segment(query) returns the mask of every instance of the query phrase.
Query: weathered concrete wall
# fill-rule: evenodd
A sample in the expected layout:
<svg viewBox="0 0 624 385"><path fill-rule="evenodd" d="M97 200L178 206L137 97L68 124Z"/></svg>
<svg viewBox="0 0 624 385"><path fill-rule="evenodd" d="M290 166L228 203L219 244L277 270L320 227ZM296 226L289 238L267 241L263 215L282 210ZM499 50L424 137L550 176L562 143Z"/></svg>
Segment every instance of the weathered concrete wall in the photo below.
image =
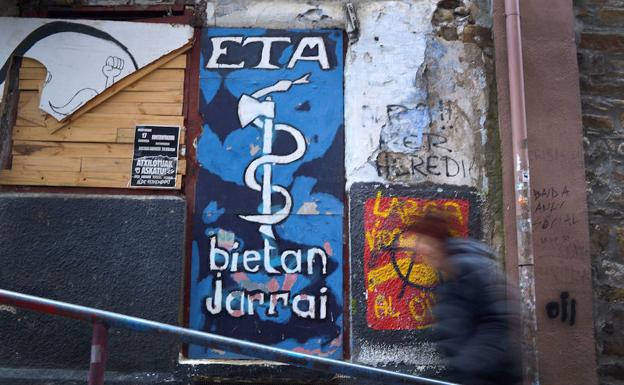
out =
<svg viewBox="0 0 624 385"><path fill-rule="evenodd" d="M594 311L600 384L624 384L624 259L624 228L622 224L624 217L624 34L624 0L577 0L575 4L577 19L577 38L583 112L583 131L585 138L585 159L588 193L592 264L594 271Z"/></svg>
<svg viewBox="0 0 624 385"><path fill-rule="evenodd" d="M406 1L352 1L355 14L346 13L346 1L311 1L307 2L238 0L240 1L205 1L207 25L219 27L298 28L344 28L349 36L345 57L345 148L346 190L353 204L363 204L363 199L375 199L375 188L351 196L351 185L374 182L397 186L386 191L390 200L398 190L412 203L423 199L450 196L461 191L475 195L475 204L469 209L482 214L482 225L470 229L470 234L479 233L498 250L502 244L500 228L498 138L493 105L492 49L488 1L430 0ZM376 336L391 336L388 340L368 338L378 332L360 321L351 324L352 360L369 364L420 371L440 364L434 348L425 342L416 347L403 344L415 335L426 336L418 331L389 330ZM364 253L363 243L354 239L364 239L362 226L351 226L351 265L360 263ZM360 273L351 273L352 290L363 290L365 277ZM351 223L362 223L363 219L352 211ZM425 190L402 187L425 184ZM351 292L353 300L367 294ZM360 306L350 309L356 313L366 311ZM365 313L351 314L361 320Z"/></svg>
<svg viewBox="0 0 624 385"><path fill-rule="evenodd" d="M185 215L185 200L176 197L120 196L5 193L0 195L0 287L6 289L109 310L173 324L177 324L182 283ZM34 383L56 383L64 378L69 383L83 383L89 366L91 326L87 323L35 313L6 306L0 306L0 327L2 338L0 349L0 384ZM149 383L171 379L178 354L178 344L167 338L114 329L109 333L109 382L122 384Z"/></svg>

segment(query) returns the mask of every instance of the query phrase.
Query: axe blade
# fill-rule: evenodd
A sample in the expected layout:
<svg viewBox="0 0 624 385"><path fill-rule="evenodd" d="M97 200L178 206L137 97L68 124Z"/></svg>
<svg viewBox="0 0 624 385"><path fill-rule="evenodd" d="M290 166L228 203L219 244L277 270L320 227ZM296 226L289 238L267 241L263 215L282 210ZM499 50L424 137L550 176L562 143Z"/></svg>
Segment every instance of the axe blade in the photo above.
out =
<svg viewBox="0 0 624 385"><path fill-rule="evenodd" d="M240 99L238 105L238 115L241 127L245 127L259 117L271 118L275 118L275 104L271 101L260 101L248 95L243 94Z"/></svg>

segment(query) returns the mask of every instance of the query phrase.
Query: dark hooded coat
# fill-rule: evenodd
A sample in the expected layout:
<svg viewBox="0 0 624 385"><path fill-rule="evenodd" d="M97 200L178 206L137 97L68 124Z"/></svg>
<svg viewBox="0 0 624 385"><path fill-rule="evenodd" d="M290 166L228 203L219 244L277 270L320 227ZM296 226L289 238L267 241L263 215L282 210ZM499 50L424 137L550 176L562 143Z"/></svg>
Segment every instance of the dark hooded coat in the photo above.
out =
<svg viewBox="0 0 624 385"><path fill-rule="evenodd" d="M437 321L434 327L434 335L439 349L446 359L449 381L470 385L510 385L518 383L522 377L519 361L519 342L517 336L519 317L518 302L514 300L503 275L494 259L491 251L484 245L474 240L453 238L447 242L448 258L453 271L436 289L437 304L434 308L434 315Z"/></svg>

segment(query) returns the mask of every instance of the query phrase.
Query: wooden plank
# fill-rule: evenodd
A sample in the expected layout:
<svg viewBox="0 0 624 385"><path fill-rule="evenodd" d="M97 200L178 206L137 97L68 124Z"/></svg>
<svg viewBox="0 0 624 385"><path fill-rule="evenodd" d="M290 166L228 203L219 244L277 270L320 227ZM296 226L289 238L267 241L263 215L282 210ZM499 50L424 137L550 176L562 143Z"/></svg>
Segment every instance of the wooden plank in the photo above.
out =
<svg viewBox="0 0 624 385"><path fill-rule="evenodd" d="M148 102L119 103L111 99L94 108L92 112L96 113L142 115L182 115L183 111L183 103L146 103Z"/></svg>
<svg viewBox="0 0 624 385"><path fill-rule="evenodd" d="M135 128L119 128L117 132L117 136L116 143L134 143ZM185 129L181 127L180 132L180 139L179 144L185 144Z"/></svg>
<svg viewBox="0 0 624 385"><path fill-rule="evenodd" d="M177 174L180 175L186 175L187 165L186 159L179 159L178 161L178 165Z"/></svg>
<svg viewBox="0 0 624 385"><path fill-rule="evenodd" d="M75 158L51 157L29 156L13 156L12 161L12 170L35 171L50 171L73 172L79 172L81 169L81 158Z"/></svg>
<svg viewBox="0 0 624 385"><path fill-rule="evenodd" d="M177 91L146 92L125 91L124 90L115 95L111 100L119 103L128 102L149 102L172 103L181 103L183 100L183 93L181 90Z"/></svg>
<svg viewBox="0 0 624 385"><path fill-rule="evenodd" d="M131 175L132 158L101 158L86 157L82 158L81 169L83 173L124 173L128 175Z"/></svg>
<svg viewBox="0 0 624 385"><path fill-rule="evenodd" d="M99 158L83 157L81 165L81 171L84 173L124 173L131 174L132 160L131 158ZM186 160L181 158L178 162L178 167L177 174L185 175L186 171Z"/></svg>
<svg viewBox="0 0 624 385"><path fill-rule="evenodd" d="M30 122L29 125L45 125L46 116L47 114L43 111L39 109L39 93L31 91L20 92L20 97L19 104L17 112L17 118Z"/></svg>
<svg viewBox="0 0 624 385"><path fill-rule="evenodd" d="M184 69L186 68L187 60L187 55L185 54L181 54L174 59L162 66L161 68L176 69Z"/></svg>
<svg viewBox="0 0 624 385"><path fill-rule="evenodd" d="M147 125L151 124L156 125L174 125L183 126L184 122L184 116L150 115L118 115L114 114L86 113L79 119L72 123L72 126L77 127L109 127L114 125L118 128L133 128L137 125Z"/></svg>
<svg viewBox="0 0 624 385"><path fill-rule="evenodd" d="M130 75L120 80L81 107L70 116L58 123L49 127L51 132L55 131L70 123L102 103L120 92L130 85L135 83L177 57L179 55L189 50L193 44L191 40L185 45L169 53L158 60L150 64ZM184 70L171 70L167 69L163 71L180 71L184 74ZM167 81L175 81L173 80L164 80Z"/></svg>
<svg viewBox="0 0 624 385"><path fill-rule="evenodd" d="M145 124L182 126L184 123L184 116L152 115L124 115L92 113L86 113L78 120L52 134L48 128L48 136L42 136L42 132L35 127L45 127L47 120L41 124L34 123L32 118L19 116L16 122L16 126L22 131L24 135L34 135L38 138L24 138L24 140L70 140L73 138L79 142L89 141L89 135L92 135L94 142L101 142L105 141L112 142L117 142L117 129L122 128L130 128L134 129L137 125ZM23 126L27 130L21 130Z"/></svg>
<svg viewBox="0 0 624 385"><path fill-rule="evenodd" d="M20 67L21 57L14 56L9 58L5 68L5 81L3 86L0 90L2 97L2 102L0 102L0 169L4 169L10 166L11 156L11 145L13 140L12 135L12 126L16 117L19 106L19 81L18 76Z"/></svg>
<svg viewBox="0 0 624 385"><path fill-rule="evenodd" d="M180 92L183 90L184 84L183 82L167 81L150 82L144 81L139 81L134 84L127 87L126 90L129 91L154 92L163 91L176 91ZM111 100L115 100L114 96Z"/></svg>
<svg viewBox="0 0 624 385"><path fill-rule="evenodd" d="M62 142L27 141L15 140L13 144L13 155L36 156L80 157L87 155L91 157L116 158L131 158L133 153L133 148L132 144L90 143Z"/></svg>
<svg viewBox="0 0 624 385"><path fill-rule="evenodd" d="M129 172L123 173L86 173L80 172L78 179L78 186L83 187L108 187L125 188L130 187L130 180L131 176Z"/></svg>
<svg viewBox="0 0 624 385"><path fill-rule="evenodd" d="M185 71L181 69L159 69L154 71L148 75L146 75L142 81L151 82L184 82Z"/></svg>
<svg viewBox="0 0 624 385"><path fill-rule="evenodd" d="M78 186L78 181L79 173L61 172L45 172L33 171L11 170L0 170L0 184L5 185L28 185L51 186Z"/></svg>
<svg viewBox="0 0 624 385"><path fill-rule="evenodd" d="M43 80L37 79L22 79L24 80L19 80L19 87L20 91L36 91L38 92Z"/></svg>
<svg viewBox="0 0 624 385"><path fill-rule="evenodd" d="M19 117L17 117L15 125L24 126L32 126L33 124L32 122L22 119Z"/></svg>
<svg viewBox="0 0 624 385"><path fill-rule="evenodd" d="M22 60L21 64L21 68L45 68L42 63L38 62L37 60L25 57L23 57Z"/></svg>
<svg viewBox="0 0 624 385"><path fill-rule="evenodd" d="M128 173L124 174L104 173L86 173L64 172L44 172L13 170L0 170L0 184L7 185L28 185L51 186L76 187L130 188L130 176ZM175 189L181 189L182 175L176 176L176 185Z"/></svg>
<svg viewBox="0 0 624 385"><path fill-rule="evenodd" d="M20 107L23 105L27 104L29 102L33 99L35 99L39 100L39 95L38 91L26 90L25 91L21 91L19 95L19 103Z"/></svg>
<svg viewBox="0 0 624 385"><path fill-rule="evenodd" d="M45 67L34 68L36 67L24 67L20 68L19 80L45 80L47 72Z"/></svg>
<svg viewBox="0 0 624 385"><path fill-rule="evenodd" d="M72 125L65 127L51 135L45 126L28 126L16 125L13 129L13 136L14 140L29 141L43 141L80 142L113 143L117 141L117 135L118 128L113 125L106 127L102 127L95 129L80 127L75 127ZM19 121L18 123L28 123Z"/></svg>

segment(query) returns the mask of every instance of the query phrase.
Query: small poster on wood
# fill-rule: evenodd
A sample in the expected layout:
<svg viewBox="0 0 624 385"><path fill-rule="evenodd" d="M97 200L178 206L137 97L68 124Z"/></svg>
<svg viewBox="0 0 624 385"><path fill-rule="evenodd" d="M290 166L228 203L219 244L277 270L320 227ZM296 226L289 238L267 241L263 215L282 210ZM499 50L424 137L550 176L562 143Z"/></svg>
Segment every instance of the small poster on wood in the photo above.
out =
<svg viewBox="0 0 624 385"><path fill-rule="evenodd" d="M134 142L134 151L133 155L131 187L154 188L175 188L178 163L178 157L179 137L180 127L176 126L160 126L142 125L136 127Z"/></svg>

